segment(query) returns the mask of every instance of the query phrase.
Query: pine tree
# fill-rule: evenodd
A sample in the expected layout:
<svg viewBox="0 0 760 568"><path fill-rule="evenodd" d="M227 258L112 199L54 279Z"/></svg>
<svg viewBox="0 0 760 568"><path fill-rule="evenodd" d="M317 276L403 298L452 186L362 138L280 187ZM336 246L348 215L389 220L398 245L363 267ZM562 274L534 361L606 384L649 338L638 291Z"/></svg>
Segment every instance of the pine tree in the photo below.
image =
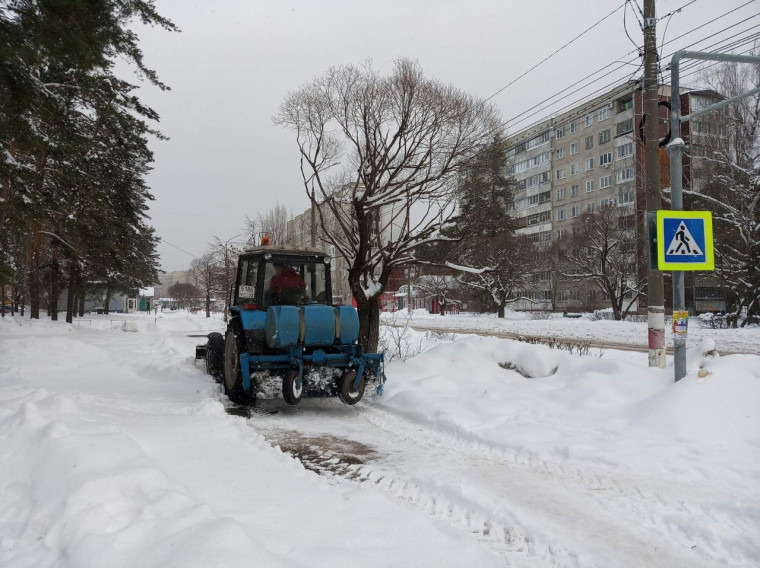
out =
<svg viewBox="0 0 760 568"><path fill-rule="evenodd" d="M68 265L69 288L81 289L85 270L97 273L108 284L123 289L155 280L157 263L154 232L145 223L146 200L152 199L143 182L153 156L147 148L147 137L153 133L145 122L159 117L131 93L135 87L113 75L114 58L121 57L131 61L152 84L166 89L154 72L144 66L136 35L127 26L133 18L174 31L176 26L156 13L151 0L10 0L0 13L0 45L13 48L3 52L0 115L0 143L6 157L0 169L2 188L0 207L0 242L8 243L21 226L29 236L24 270L28 286L32 317L39 317L41 270L47 268L51 309L57 309L57 296L61 286L61 259ZM16 221L12 228L8 220L12 216Z"/></svg>

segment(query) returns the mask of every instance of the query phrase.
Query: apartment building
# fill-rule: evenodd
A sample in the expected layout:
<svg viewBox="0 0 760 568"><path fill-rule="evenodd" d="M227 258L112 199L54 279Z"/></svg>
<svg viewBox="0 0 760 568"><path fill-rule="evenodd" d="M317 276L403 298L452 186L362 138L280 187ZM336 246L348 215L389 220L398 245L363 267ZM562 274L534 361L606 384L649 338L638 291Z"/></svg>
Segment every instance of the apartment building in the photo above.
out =
<svg viewBox="0 0 760 568"><path fill-rule="evenodd" d="M326 252L331 258L331 274L333 303L350 305L352 296L348 280L348 264L340 255L336 254L335 246L326 239L320 225L318 212L314 211L315 224L316 246ZM294 246L312 246L312 212L311 207L287 222L286 239L286 244Z"/></svg>
<svg viewBox="0 0 760 568"><path fill-rule="evenodd" d="M518 233L528 236L537 248L533 287L523 293L531 299L515 302L515 309L591 310L609 306L607 299L593 286L561 279L548 263L548 250L553 242L560 242L571 237L573 221L584 213L592 213L606 207L615 207L624 226L637 233L644 244L646 200L644 185L645 148L639 136L644 104L643 95L637 82L628 82L573 108L514 134L508 138L506 174L516 180L514 215L518 222ZM716 98L717 93L701 91L682 95L682 115L706 103L705 98ZM665 149L660 149L661 187L669 186L669 160ZM661 137L668 131L668 107L662 104L659 118ZM693 290L700 289L713 300L714 291L699 285L698 278L691 290L691 306L696 300ZM670 88L664 85L659 88L660 101L670 103ZM636 259L642 267L646 253L641 244ZM632 306L633 310L644 308L647 301L643 298ZM689 129L685 127L682 137L689 143ZM685 174L691 175L688 166Z"/></svg>

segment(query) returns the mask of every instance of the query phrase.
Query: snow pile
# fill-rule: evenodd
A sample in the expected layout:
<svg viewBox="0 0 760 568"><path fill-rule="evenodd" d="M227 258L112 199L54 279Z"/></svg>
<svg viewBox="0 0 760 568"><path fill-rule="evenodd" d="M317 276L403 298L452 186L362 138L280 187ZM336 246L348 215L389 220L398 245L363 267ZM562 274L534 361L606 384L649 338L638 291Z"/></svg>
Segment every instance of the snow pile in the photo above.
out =
<svg viewBox="0 0 760 568"><path fill-rule="evenodd" d="M704 354L716 346L709 337L687 354L688 376L674 384L672 369L648 369L645 354L605 350L603 356L580 356L542 346L491 337L438 335L410 331L407 338L417 354L388 363L386 393L349 408L331 399L303 401L296 411L276 400L277 416L254 415L247 421L225 412L226 399L192 356L207 331L224 329L222 321L179 312L137 316L94 316L71 325L6 317L0 326L0 567L86 567L373 566L748 566L760 564L760 356ZM342 436L377 449L377 462L351 466L359 481L334 482L309 470L263 437L268 425L283 446L305 431L312 441ZM627 323L572 321L578 337ZM392 441L384 456L380 444L384 436Z"/></svg>
<svg viewBox="0 0 760 568"><path fill-rule="evenodd" d="M4 568L171 567L328 566L332 567L408 565L423 566L498 566L497 558L463 533L455 533L377 489L351 484L337 488L270 444L239 418L226 414L217 385L195 364L193 346L203 339L188 337L221 327L221 322L183 314L161 316L99 316L72 324L7 318L0 321L0 565Z"/></svg>
<svg viewBox="0 0 760 568"><path fill-rule="evenodd" d="M616 497L610 505L613 509L630 497L626 506L637 511L633 521L696 553L684 553L679 565L755 565L760 562L760 486L760 357L754 355L704 356L715 347L710 339L688 352L688 376L675 384L672 369L648 368L646 355L606 351L603 357L580 357L543 346L493 338L468 336L437 346L403 364L392 362L386 371L390 378L382 405L407 419L430 424L459 438L499 450L511 462L533 464L536 471L559 472L592 487L608 485ZM504 363L533 368L534 379L505 367ZM709 373L703 379L696 375L701 366Z"/></svg>

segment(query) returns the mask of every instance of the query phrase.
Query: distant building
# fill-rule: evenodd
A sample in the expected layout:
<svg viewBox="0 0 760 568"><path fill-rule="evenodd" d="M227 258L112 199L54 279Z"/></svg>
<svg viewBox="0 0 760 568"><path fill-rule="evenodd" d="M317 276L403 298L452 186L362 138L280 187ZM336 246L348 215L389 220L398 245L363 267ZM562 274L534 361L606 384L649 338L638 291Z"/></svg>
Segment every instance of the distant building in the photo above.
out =
<svg viewBox="0 0 760 568"><path fill-rule="evenodd" d="M511 135L508 139L506 174L517 181L513 213L518 222L518 233L528 236L536 246L538 263L547 256L552 243L571 238L574 220L584 213L597 211L601 207L617 207L621 220L638 233L641 243L646 243L645 218L646 207L644 155L645 147L639 135L645 101L639 83L632 80L571 109ZM518 301L512 306L516 309L588 310L609 307L608 301L598 289L583 283L563 281L556 273L544 268L536 272L533 287L523 292L532 301ZM717 293L711 276L690 277L691 285L687 292L687 304L698 309L708 307L699 300L713 300ZM695 91L681 95L682 116L720 95L711 91ZM661 187L669 187L669 159L665 149L660 149ZM660 108L660 135L665 136L668 129L668 108L663 104ZM660 85L659 98L662 103L670 103L670 86ZM698 139L686 122L681 136L688 145L691 138ZM691 169L686 157L684 161L685 187L691 182ZM640 245L636 260L643 267L647 252ZM643 297L632 309L647 307ZM692 127L709 132L698 123ZM695 289L700 293L705 298L695 298Z"/></svg>

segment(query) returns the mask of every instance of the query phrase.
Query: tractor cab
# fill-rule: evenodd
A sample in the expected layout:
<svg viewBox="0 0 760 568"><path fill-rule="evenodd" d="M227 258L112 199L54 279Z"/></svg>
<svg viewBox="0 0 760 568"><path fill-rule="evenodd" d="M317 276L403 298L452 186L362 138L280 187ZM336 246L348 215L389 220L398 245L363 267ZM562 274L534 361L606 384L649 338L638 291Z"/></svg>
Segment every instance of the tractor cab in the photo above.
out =
<svg viewBox="0 0 760 568"><path fill-rule="evenodd" d="M330 270L330 257L324 253L312 248L302 248L298 249L282 246L264 246L250 249L240 256L235 287L230 305L233 312L241 310L266 310L271 306L300 306L314 304L331 305L332 297Z"/></svg>

